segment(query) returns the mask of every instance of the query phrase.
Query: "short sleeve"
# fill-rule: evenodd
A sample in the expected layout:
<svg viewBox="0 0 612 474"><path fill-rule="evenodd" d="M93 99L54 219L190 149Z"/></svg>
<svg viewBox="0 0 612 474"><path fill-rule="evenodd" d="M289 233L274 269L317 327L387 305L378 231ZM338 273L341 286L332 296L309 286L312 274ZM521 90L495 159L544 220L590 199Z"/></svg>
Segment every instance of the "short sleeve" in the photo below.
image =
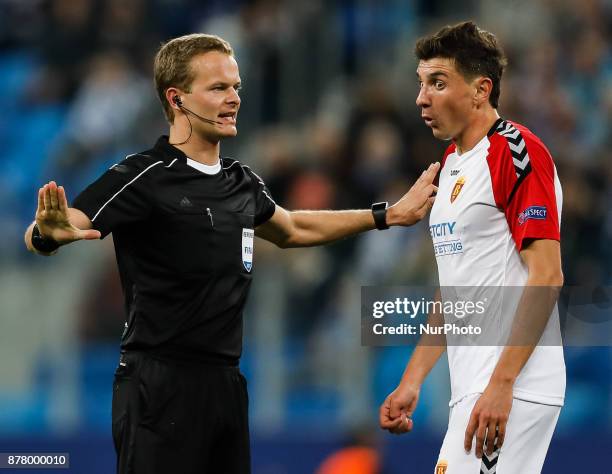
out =
<svg viewBox="0 0 612 474"><path fill-rule="evenodd" d="M268 221L273 215L275 211L276 204L272 197L270 192L262 179L248 167L245 168L255 182L255 209L254 226L256 227Z"/></svg>
<svg viewBox="0 0 612 474"><path fill-rule="evenodd" d="M497 204L504 213L513 239L518 251L522 250L526 240L543 239L560 240L560 213L562 202L561 187L559 183L554 164L549 152L539 140L530 137L525 139L521 134L515 133L514 141L501 138L502 143L497 168L492 174L494 192Z"/></svg>
<svg viewBox="0 0 612 474"><path fill-rule="evenodd" d="M78 195L73 202L72 207L80 210L86 214L92 222L93 228L100 231L103 238L121 225L145 220L150 215L152 207L152 195L150 183L148 179L152 169L164 162L160 161L154 162L139 155L134 155L113 166Z"/></svg>
<svg viewBox="0 0 612 474"><path fill-rule="evenodd" d="M560 230L557 199L560 199L560 186L555 186L556 175L552 159L543 150L533 147L530 151L531 170L524 180L518 184L505 210L506 218L512 235L518 250L522 250L525 240L536 239L543 239L560 240Z"/></svg>

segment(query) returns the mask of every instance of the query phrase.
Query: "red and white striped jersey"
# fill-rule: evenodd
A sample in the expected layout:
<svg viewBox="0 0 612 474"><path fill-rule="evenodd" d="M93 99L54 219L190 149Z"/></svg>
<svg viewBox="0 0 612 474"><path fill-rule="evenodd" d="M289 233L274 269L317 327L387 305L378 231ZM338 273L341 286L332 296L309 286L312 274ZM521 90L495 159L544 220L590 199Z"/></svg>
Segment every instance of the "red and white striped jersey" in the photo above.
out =
<svg viewBox="0 0 612 474"><path fill-rule="evenodd" d="M500 287L522 287L527 283L528 271L518 253L529 239L560 239L560 225L562 201L561 187L551 155L542 142L528 129L516 123L499 119L484 138L472 149L459 155L454 144L448 147L442 162L437 197L430 215L430 228L438 269L440 286L481 288ZM562 345L538 345L514 384L514 397L530 401L554 405L563 405L565 388L565 368ZM467 395L484 391L504 346L448 345L448 352L452 392L451 405ZM512 301L500 301L489 309L496 313L493 317L506 322L513 320L518 302L517 297ZM560 342L560 335L558 311L555 307L544 333Z"/></svg>

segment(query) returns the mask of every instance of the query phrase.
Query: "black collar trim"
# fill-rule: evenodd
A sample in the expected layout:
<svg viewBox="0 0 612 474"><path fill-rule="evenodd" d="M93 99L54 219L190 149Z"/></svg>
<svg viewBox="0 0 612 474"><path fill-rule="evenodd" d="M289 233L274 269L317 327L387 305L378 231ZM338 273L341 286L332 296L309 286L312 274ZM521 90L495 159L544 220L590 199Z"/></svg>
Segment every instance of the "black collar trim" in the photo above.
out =
<svg viewBox="0 0 612 474"><path fill-rule="evenodd" d="M505 122L504 121L502 118L498 118L490 129L487 133L487 137L488 135L489 137L493 135L501 123Z"/></svg>
<svg viewBox="0 0 612 474"><path fill-rule="evenodd" d="M166 135L162 135L157 141L154 147L157 150L163 153L163 155L174 159L175 158L185 163L187 162L187 156L179 149L169 143L169 137Z"/></svg>

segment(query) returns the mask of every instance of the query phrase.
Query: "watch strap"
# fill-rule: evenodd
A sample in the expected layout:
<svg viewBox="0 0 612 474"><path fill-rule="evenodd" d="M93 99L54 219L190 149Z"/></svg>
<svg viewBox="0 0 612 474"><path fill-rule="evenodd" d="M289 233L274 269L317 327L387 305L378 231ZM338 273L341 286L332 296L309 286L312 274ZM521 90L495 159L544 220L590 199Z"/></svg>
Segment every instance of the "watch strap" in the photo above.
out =
<svg viewBox="0 0 612 474"><path fill-rule="evenodd" d="M388 202L380 202L372 204L371 208L376 228L379 230L384 230L389 228L389 227L386 221L386 217L388 205Z"/></svg>
<svg viewBox="0 0 612 474"><path fill-rule="evenodd" d="M31 241L33 247L40 252L49 253L53 252L59 248L60 244L53 239L44 237L40 234L40 230L37 224L33 225Z"/></svg>

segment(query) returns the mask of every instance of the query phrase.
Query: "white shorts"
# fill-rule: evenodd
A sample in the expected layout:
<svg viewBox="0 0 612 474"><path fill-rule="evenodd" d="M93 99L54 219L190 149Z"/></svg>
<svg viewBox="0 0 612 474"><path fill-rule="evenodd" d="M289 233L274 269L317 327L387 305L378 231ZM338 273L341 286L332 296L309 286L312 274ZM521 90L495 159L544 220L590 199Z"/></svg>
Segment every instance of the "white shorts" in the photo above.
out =
<svg viewBox="0 0 612 474"><path fill-rule="evenodd" d="M467 454L464 448L465 433L472 410L480 394L467 395L450 408L448 429L443 442L434 474L540 474L555 427L562 407L524 401L514 398L507 425L504 443L501 449L488 456L484 452L482 460L475 457L475 439L473 440L471 452ZM445 460L447 464L446 471L442 468Z"/></svg>

